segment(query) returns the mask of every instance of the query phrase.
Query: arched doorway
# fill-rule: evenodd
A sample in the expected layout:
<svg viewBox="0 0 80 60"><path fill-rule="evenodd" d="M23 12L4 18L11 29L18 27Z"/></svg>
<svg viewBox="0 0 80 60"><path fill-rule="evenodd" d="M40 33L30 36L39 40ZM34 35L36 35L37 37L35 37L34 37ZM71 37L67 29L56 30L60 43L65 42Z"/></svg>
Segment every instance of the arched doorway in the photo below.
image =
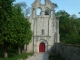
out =
<svg viewBox="0 0 80 60"><path fill-rule="evenodd" d="M39 46L39 52L45 52L45 45L42 41Z"/></svg>

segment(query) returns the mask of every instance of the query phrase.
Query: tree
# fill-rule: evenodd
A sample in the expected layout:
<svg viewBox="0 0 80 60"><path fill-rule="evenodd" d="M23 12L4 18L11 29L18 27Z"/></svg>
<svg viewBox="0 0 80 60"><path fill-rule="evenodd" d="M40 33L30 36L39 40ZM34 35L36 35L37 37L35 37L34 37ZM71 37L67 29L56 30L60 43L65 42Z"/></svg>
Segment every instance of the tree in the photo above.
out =
<svg viewBox="0 0 80 60"><path fill-rule="evenodd" d="M77 19L77 17L74 13L72 16L71 14L71 18L76 19Z"/></svg>
<svg viewBox="0 0 80 60"><path fill-rule="evenodd" d="M7 58L8 57L7 50L8 47L10 42L11 43L14 42L11 37L13 36L11 36L12 34L11 35L12 25L11 21L12 13L12 2L15 0L6 0L8 1L4 0L0 0L0 42L2 43L4 50L4 58Z"/></svg>
<svg viewBox="0 0 80 60"><path fill-rule="evenodd" d="M18 5L14 5L14 13L15 11L14 16L13 18L15 23L15 28L16 32L15 30L16 39L18 48L18 53L19 55L21 51L19 50L21 50L21 46L25 44L28 44L30 41L32 36L32 32L30 26L31 25L27 18L25 18L23 13L22 12L21 6L17 4ZM15 18L15 19L14 20L14 18Z"/></svg>
<svg viewBox="0 0 80 60"><path fill-rule="evenodd" d="M78 12L79 13L80 15L80 12Z"/></svg>
<svg viewBox="0 0 80 60"><path fill-rule="evenodd" d="M32 32L30 28L30 23L27 18L24 18L24 15L22 13L21 7L19 6L16 7L12 4L13 0L7 0L9 1L3 0L1 0L0 3L0 45L2 45L4 49L4 58L7 58L8 56L7 50L8 50L9 45L13 44L14 46L16 44L20 47L24 44L26 43L27 45L30 41L32 36ZM4 4L6 5L3 5Z"/></svg>
<svg viewBox="0 0 80 60"><path fill-rule="evenodd" d="M29 6L28 8L25 2L22 2L20 3L13 4L17 7L20 6L22 10L21 12L24 14L25 18L28 18L28 16L30 13L31 8Z"/></svg>
<svg viewBox="0 0 80 60"><path fill-rule="evenodd" d="M59 11L56 13L56 15L59 19L60 24L59 28L60 30L60 34L61 40L60 38L61 42L65 43L74 44L80 44L80 40L79 42L80 38L79 39L80 35L79 33L80 31L80 22L79 18L76 18L76 15L74 15L70 16L70 14L63 10Z"/></svg>
<svg viewBox="0 0 80 60"><path fill-rule="evenodd" d="M55 2L54 4L53 2L54 8L58 8L58 6Z"/></svg>

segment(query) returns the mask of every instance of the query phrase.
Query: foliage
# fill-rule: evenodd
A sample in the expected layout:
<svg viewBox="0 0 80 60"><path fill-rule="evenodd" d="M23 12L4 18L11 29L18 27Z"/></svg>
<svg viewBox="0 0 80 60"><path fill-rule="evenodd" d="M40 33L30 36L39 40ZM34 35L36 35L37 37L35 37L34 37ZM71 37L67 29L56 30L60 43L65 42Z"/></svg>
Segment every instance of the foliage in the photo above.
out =
<svg viewBox="0 0 80 60"><path fill-rule="evenodd" d="M5 54L7 50L7 46L8 48L9 44L14 42L15 41L11 38L13 38L12 34L12 30L11 32L13 26L12 25L11 21L12 13L12 2L15 0L6 0L8 1L4 0L0 0L0 45L2 45L4 49L4 58L6 58L8 56L6 55Z"/></svg>
<svg viewBox="0 0 80 60"><path fill-rule="evenodd" d="M5 54L6 53L8 48L11 44L15 45L16 44L20 46L25 45L23 44L28 44L30 41L32 36L32 32L30 26L31 25L27 18L25 18L23 13L22 12L21 6L19 5L15 5L17 6L13 5L13 0L6 0L8 1L4 0L1 0L0 3L0 46L3 46L4 52L4 54L5 56L3 57L7 58L7 56Z"/></svg>
<svg viewBox="0 0 80 60"><path fill-rule="evenodd" d="M12 11L12 4L13 0L7 0L9 1L3 0L1 0L0 3L0 39L1 37L0 41L12 42L11 41L11 33L10 32L12 29L11 17ZM3 5L4 4L6 5Z"/></svg>
<svg viewBox="0 0 80 60"><path fill-rule="evenodd" d="M54 8L58 8L58 5L56 3L52 3L54 6Z"/></svg>
<svg viewBox="0 0 80 60"><path fill-rule="evenodd" d="M20 6L20 5L15 6L14 4L13 11L14 11L13 14L14 12L13 19L15 28L14 33L16 35L15 39L16 37L15 41L16 39L17 44L21 46L22 45L26 43L28 44L30 41L32 36L32 32L30 28L30 24L31 25L27 18L24 18L24 16L21 12L22 10Z"/></svg>
<svg viewBox="0 0 80 60"><path fill-rule="evenodd" d="M24 14L25 18L27 17L28 19L28 15L30 15L31 8L29 6L28 8L25 2L23 2L14 4L17 8L19 5L21 9L23 14Z"/></svg>
<svg viewBox="0 0 80 60"><path fill-rule="evenodd" d="M70 17L70 14L63 10L59 11L56 13L56 15L59 19L60 25L59 27L60 31L60 37L61 39L60 38L61 42L71 44L80 44L80 19L75 16L77 15L71 15Z"/></svg>

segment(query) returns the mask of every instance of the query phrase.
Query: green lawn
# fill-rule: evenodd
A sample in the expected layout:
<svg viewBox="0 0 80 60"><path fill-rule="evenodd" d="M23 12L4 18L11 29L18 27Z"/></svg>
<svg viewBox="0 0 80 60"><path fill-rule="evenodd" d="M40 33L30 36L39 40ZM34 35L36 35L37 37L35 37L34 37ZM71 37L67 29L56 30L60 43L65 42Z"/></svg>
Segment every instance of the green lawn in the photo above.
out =
<svg viewBox="0 0 80 60"><path fill-rule="evenodd" d="M19 55L18 56L17 51L13 50L10 50L8 53L8 58L5 60L15 60L22 59L26 59L30 54L30 56L34 54L32 53L22 53ZM0 60L4 60L3 57L3 51L0 50Z"/></svg>

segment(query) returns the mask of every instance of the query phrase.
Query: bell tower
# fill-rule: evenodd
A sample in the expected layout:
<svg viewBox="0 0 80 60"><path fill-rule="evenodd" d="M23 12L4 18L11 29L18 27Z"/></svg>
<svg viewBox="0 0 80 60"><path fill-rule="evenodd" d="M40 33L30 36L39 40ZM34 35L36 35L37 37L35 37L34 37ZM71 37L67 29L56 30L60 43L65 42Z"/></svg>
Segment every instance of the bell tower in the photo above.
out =
<svg viewBox="0 0 80 60"><path fill-rule="evenodd" d="M54 46L55 43L58 42L59 42L59 20L56 19L54 12L54 6L50 0L44 0L45 3L43 4L41 4L41 0L35 0L32 4L32 13L29 19L29 20L31 23L31 28L33 32L33 36L30 45L29 43L27 50L28 48L28 52L33 52L38 53L41 51L38 51L42 49L40 48L39 48L41 43L43 43L44 47L45 46L43 51L46 52L50 52L51 51L51 47Z"/></svg>

